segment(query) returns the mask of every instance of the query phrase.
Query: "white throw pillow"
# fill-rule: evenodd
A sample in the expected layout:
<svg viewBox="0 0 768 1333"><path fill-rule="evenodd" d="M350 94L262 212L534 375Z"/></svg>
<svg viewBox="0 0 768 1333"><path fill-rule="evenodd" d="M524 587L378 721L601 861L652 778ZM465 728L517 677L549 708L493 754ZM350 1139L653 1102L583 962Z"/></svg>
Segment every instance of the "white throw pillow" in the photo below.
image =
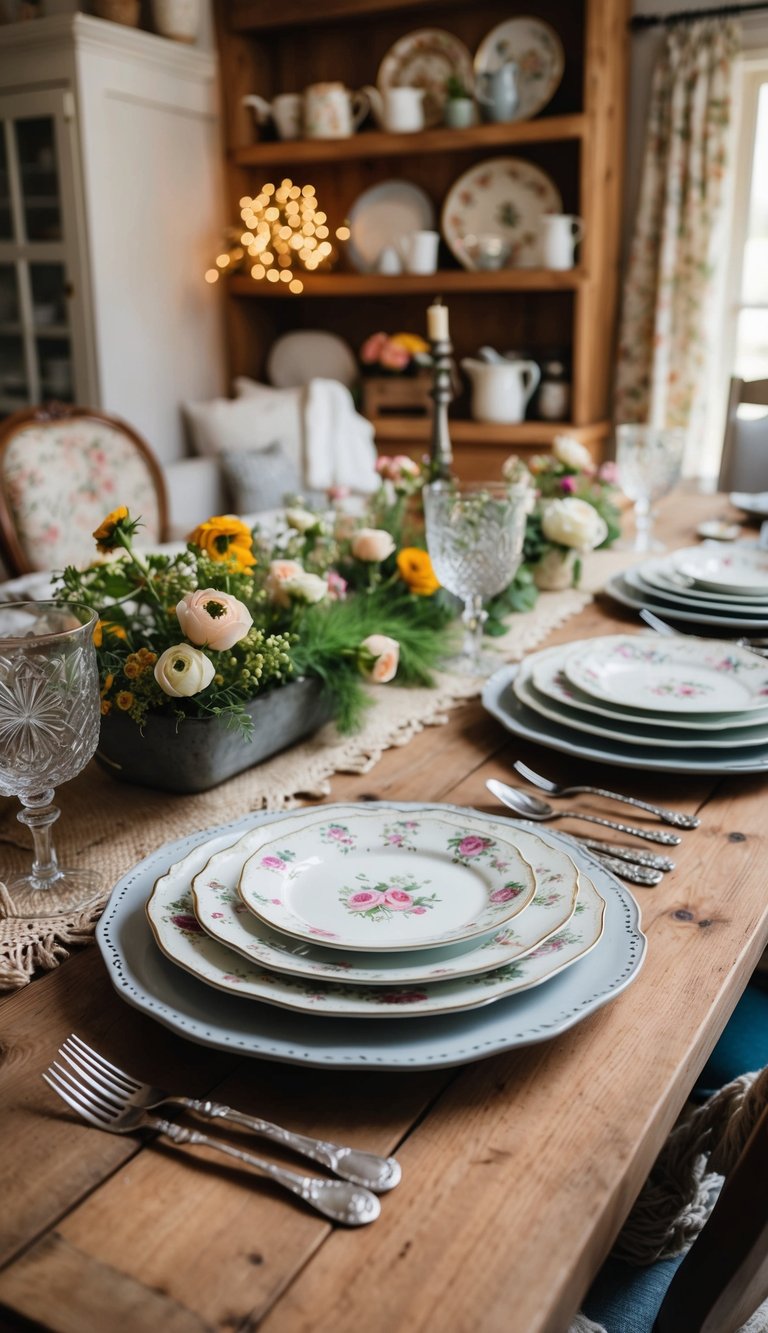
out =
<svg viewBox="0 0 768 1333"><path fill-rule="evenodd" d="M255 392L233 400L217 399L207 402L184 404L184 410L195 452L204 456L215 456L223 452L241 451L261 451L278 441L289 458L299 466L302 455L302 409L303 391L299 389L280 390L246 381L254 387Z"/></svg>

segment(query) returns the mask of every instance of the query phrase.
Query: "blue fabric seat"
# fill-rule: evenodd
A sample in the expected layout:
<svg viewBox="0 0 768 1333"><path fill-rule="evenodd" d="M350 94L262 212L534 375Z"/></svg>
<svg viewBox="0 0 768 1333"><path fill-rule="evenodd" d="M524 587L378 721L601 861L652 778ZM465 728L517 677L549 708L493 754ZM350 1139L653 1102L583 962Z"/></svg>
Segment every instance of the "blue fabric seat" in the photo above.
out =
<svg viewBox="0 0 768 1333"><path fill-rule="evenodd" d="M764 1068L768 1063L768 990L751 983L747 987L701 1074L691 1095L697 1100L705 1100L720 1088L742 1074Z"/></svg>

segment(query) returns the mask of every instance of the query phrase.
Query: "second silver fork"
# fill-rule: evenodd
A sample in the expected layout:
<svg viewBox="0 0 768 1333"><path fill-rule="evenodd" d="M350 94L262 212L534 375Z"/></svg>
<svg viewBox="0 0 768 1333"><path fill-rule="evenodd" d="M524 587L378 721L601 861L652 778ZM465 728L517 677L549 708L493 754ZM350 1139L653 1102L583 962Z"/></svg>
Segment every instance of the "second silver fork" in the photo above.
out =
<svg viewBox="0 0 768 1333"><path fill-rule="evenodd" d="M391 1191L401 1180L401 1168L396 1160L292 1132L265 1120L242 1113L224 1104L170 1094L161 1088L141 1082L108 1061L75 1034L70 1034L59 1049L59 1054L91 1088L110 1104L150 1110L165 1105L178 1106L208 1120L222 1119L243 1126L259 1136L282 1145L302 1156L328 1168L341 1178L380 1193Z"/></svg>

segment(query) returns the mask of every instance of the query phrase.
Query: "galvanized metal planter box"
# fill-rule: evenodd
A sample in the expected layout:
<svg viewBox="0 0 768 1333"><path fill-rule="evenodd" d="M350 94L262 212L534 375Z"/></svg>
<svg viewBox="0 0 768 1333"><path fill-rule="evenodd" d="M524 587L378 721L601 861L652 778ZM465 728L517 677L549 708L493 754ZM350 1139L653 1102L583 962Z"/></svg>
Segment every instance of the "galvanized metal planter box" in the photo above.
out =
<svg viewBox="0 0 768 1333"><path fill-rule="evenodd" d="M317 679L307 678L291 682L254 699L246 708L255 723L252 739L245 742L239 732L229 731L219 720L188 718L179 725L173 716L156 715L148 719L142 735L135 723L124 715L112 713L103 718L99 746L95 756L98 763L116 778L134 784L182 794L204 791L259 763L310 734L332 718L331 698Z"/></svg>

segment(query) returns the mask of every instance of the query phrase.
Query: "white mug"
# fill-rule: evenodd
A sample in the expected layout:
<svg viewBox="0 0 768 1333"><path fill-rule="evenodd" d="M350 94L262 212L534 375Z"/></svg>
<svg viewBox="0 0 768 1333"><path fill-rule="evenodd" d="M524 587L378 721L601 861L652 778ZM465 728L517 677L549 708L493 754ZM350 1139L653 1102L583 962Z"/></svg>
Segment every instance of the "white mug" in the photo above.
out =
<svg viewBox="0 0 768 1333"><path fill-rule="evenodd" d="M303 96L298 93L284 93L276 96L271 103L257 94L248 94L242 98L243 104L251 106L259 123L269 119L273 120L280 140L298 139L301 135L303 126Z"/></svg>
<svg viewBox="0 0 768 1333"><path fill-rule="evenodd" d="M398 247L406 273L429 274L436 271L440 236L438 232L427 230L417 230L400 237Z"/></svg>
<svg viewBox="0 0 768 1333"><path fill-rule="evenodd" d="M571 269L574 265L574 249L577 242L581 240L585 226L580 218L570 215L547 214L541 217L541 260L544 267L552 269Z"/></svg>
<svg viewBox="0 0 768 1333"><path fill-rule="evenodd" d="M351 92L340 82L327 82L310 85L304 92L304 120L307 137L335 139L352 136L369 109L369 99L363 91Z"/></svg>
<svg viewBox="0 0 768 1333"><path fill-rule="evenodd" d="M402 273L403 269L402 261L399 253L395 246L389 245L383 248L378 257L377 266L377 270L380 274L393 275Z"/></svg>
<svg viewBox="0 0 768 1333"><path fill-rule="evenodd" d="M423 105L426 90L418 87L405 86L384 88L383 92L371 86L366 86L363 90L369 101L375 118L379 127L394 133L410 133L422 130L425 124Z"/></svg>

